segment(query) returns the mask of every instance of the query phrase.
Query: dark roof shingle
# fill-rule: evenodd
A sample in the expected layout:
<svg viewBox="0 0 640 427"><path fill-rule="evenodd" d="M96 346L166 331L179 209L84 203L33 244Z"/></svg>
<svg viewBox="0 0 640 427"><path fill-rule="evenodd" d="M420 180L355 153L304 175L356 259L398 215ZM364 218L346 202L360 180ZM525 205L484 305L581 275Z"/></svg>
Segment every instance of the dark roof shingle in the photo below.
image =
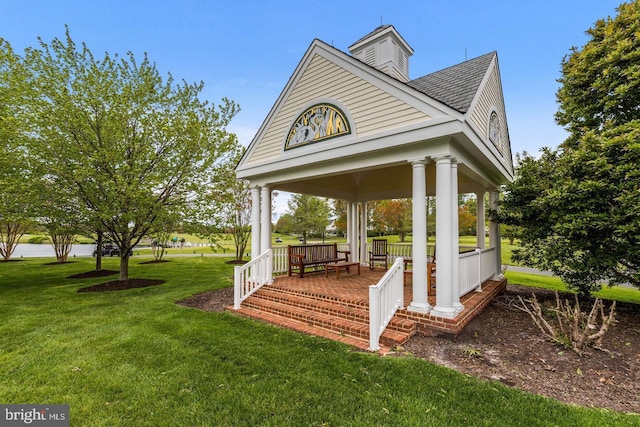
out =
<svg viewBox="0 0 640 427"><path fill-rule="evenodd" d="M491 62L497 54L495 51L444 69L407 82L407 85L437 100L462 113L466 113Z"/></svg>

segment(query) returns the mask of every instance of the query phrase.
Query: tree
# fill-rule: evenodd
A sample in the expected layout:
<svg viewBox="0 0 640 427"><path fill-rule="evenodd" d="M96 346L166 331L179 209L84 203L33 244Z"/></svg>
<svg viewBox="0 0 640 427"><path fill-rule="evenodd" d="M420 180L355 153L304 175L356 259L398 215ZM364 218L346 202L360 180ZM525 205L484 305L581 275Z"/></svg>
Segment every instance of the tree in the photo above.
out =
<svg viewBox="0 0 640 427"><path fill-rule="evenodd" d="M120 247L120 280L128 280L128 263L130 251L152 228L164 211L187 213L201 205L202 189L208 186L212 168L216 160L237 142L224 129L239 108L226 98L218 109L199 99L204 84L175 83L170 74L165 80L146 56L139 63L131 52L122 58L105 53L103 59L96 59L87 46L77 47L67 28L65 40L54 39L49 45L40 39L40 48L27 49L25 59L31 73L31 85L38 91L33 106L33 114L37 121L37 137L30 147L30 153L64 187L74 192L86 217Z"/></svg>
<svg viewBox="0 0 640 427"><path fill-rule="evenodd" d="M324 232L329 223L330 208L328 202L324 199L308 195L300 194L295 194L291 196L288 205L290 210L289 214L293 217L292 231L301 235L305 244L309 234L314 234L318 235Z"/></svg>
<svg viewBox="0 0 640 427"><path fill-rule="evenodd" d="M238 145L235 150L231 150L225 155L225 159L219 162L215 170L208 202L209 211L208 220L209 224L220 224L209 229L224 229L225 233L230 233L236 249L235 257L236 261L241 261L251 238L252 200L248 181L236 179L235 168L245 150ZM214 245L219 233L211 233L207 236Z"/></svg>
<svg viewBox="0 0 640 427"><path fill-rule="evenodd" d="M165 253L170 244L170 240L172 231L177 229L180 219L179 213L174 213L168 210L164 210L157 218L152 227L149 231L148 236L152 239L151 250L153 256L156 261L161 261Z"/></svg>
<svg viewBox="0 0 640 427"><path fill-rule="evenodd" d="M29 133L29 121L26 107L31 96L31 88L27 83L27 76L21 58L15 54L8 42L0 38L0 255L6 261L10 259L21 237L33 222L36 195L32 184L33 177L25 148Z"/></svg>
<svg viewBox="0 0 640 427"><path fill-rule="evenodd" d="M335 223L336 230L342 235L346 235L347 229L347 202L336 198L333 202L333 212L336 218Z"/></svg>
<svg viewBox="0 0 640 427"><path fill-rule="evenodd" d="M470 197L461 195L459 198L458 214L459 228L459 235L475 235L477 226L476 213L477 201L475 197ZM480 231L484 233L484 230Z"/></svg>
<svg viewBox="0 0 640 427"><path fill-rule="evenodd" d="M640 220L636 214L640 209L640 69L640 38L634 36L640 32L640 1L619 6L617 17L598 21L587 33L592 37L582 49L573 48L571 54L562 61L561 87L558 91L559 110L555 119L572 134L557 150L544 149L539 160L525 154L519 158L515 181L507 185L500 221L518 227L522 249L514 252L514 259L531 266L551 270L573 288L585 295L598 289L604 281L610 284L630 283L640 288Z"/></svg>
<svg viewBox="0 0 640 427"><path fill-rule="evenodd" d="M81 221L77 214L70 199L61 198L57 199L50 199L42 200L39 207L40 217L40 221L49 234L50 242L54 249L55 256L58 263L63 263L67 262L68 256L76 239L76 237L80 232L79 225ZM47 192L47 194L62 194L59 192L55 193L51 192Z"/></svg>
<svg viewBox="0 0 640 427"><path fill-rule="evenodd" d="M281 215L276 223L275 230L279 233L283 234L287 234L294 233L294 222L293 215L289 213L284 213L286 214Z"/></svg>
<svg viewBox="0 0 640 427"><path fill-rule="evenodd" d="M599 132L640 119L640 109L638 105L640 94L640 40L637 35L640 31L640 2L634 1L618 7L618 16L599 20L586 33L591 37L582 49L573 47L570 54L562 60L562 77L558 80L561 85L557 93L559 109L556 115L556 121L567 129L571 134L564 146L575 146L586 132L590 130Z"/></svg>
<svg viewBox="0 0 640 427"><path fill-rule="evenodd" d="M387 234L397 234L403 243L407 235L412 229L412 201L409 199L393 199L380 201L375 204L374 210L372 215L375 228L381 232Z"/></svg>

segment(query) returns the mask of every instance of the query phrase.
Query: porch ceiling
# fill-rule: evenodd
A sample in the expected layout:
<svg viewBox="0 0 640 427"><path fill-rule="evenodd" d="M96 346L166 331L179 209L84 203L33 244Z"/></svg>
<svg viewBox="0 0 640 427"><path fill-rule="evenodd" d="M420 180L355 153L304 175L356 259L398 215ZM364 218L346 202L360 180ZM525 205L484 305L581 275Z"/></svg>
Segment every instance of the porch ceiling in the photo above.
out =
<svg viewBox="0 0 640 427"><path fill-rule="evenodd" d="M312 177L291 182L273 184L274 189L288 192L310 194L325 197L356 201L381 200L395 198L410 198L412 194L412 166L408 163L366 170L338 173L331 175ZM472 193L486 191L486 188L466 175L467 170L463 165L459 165L459 193ZM426 167L426 181L427 195L436 196L436 182L435 178L436 172L435 164L431 161Z"/></svg>

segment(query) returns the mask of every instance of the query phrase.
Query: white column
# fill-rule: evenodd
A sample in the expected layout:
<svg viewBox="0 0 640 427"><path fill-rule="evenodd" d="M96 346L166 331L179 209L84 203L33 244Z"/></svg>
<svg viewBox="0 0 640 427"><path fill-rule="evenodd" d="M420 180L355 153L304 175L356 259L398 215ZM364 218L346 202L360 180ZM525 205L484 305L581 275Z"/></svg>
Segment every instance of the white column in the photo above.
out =
<svg viewBox="0 0 640 427"><path fill-rule="evenodd" d="M431 314L444 317L454 317L456 310L452 305L453 259L453 239L458 239L457 235L452 235L452 217L458 213L452 211L452 203L451 162L452 158L448 156L436 158L436 283L436 304Z"/></svg>
<svg viewBox="0 0 640 427"><path fill-rule="evenodd" d="M477 205L476 216L477 218L476 229L477 247L481 249L485 249L486 245L485 222L485 214L484 193L476 193L477 201Z"/></svg>
<svg viewBox="0 0 640 427"><path fill-rule="evenodd" d="M356 259L358 255L357 251L358 251L358 202L354 202L350 204L351 210L351 218L350 227L351 233L350 246L350 259Z"/></svg>
<svg viewBox="0 0 640 427"><path fill-rule="evenodd" d="M495 271L494 278L502 278L501 247L500 232L499 223L490 220L490 245L495 248L495 254L496 258ZM496 189L496 191L491 191L489 195L490 199L489 201L491 210L498 212L499 208L498 202L499 198L499 193Z"/></svg>
<svg viewBox="0 0 640 427"><path fill-rule="evenodd" d="M251 241L251 258L253 259L260 255L260 236L261 238L260 229L260 186L256 186L251 188L252 204L252 218Z"/></svg>
<svg viewBox="0 0 640 427"><path fill-rule="evenodd" d="M368 217L368 202L362 202L361 205L360 231L360 256L359 260L361 264L365 264L368 262L367 255L367 239ZM353 261L356 261L355 257Z"/></svg>
<svg viewBox="0 0 640 427"><path fill-rule="evenodd" d="M458 160L452 159L450 172L451 180L451 198L450 198L452 213L451 235L452 237L452 284L451 288L452 298L452 307L456 310L456 314L464 308L460 301L460 289L459 234L459 213L458 196L459 192L458 185Z"/></svg>
<svg viewBox="0 0 640 427"><path fill-rule="evenodd" d="M346 242L348 247L350 248L352 235L351 237L351 202L346 202ZM350 258L351 260L351 255Z"/></svg>
<svg viewBox="0 0 640 427"><path fill-rule="evenodd" d="M271 233L272 229L271 224L271 192L269 186L263 186L261 190L261 233L260 254L271 248Z"/></svg>
<svg viewBox="0 0 640 427"><path fill-rule="evenodd" d="M426 168L427 160L419 160L411 162L413 171L412 184L412 218L413 222L412 231L413 235L412 242L412 263L413 299L407 310L422 313L428 313L432 307L428 304L427 285L427 234L426 211Z"/></svg>

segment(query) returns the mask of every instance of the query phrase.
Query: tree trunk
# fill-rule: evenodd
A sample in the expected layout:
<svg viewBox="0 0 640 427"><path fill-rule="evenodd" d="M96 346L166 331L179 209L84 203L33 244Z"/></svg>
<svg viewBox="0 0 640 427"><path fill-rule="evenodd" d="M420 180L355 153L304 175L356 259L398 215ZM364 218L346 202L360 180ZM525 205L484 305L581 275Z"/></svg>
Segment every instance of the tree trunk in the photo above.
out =
<svg viewBox="0 0 640 427"><path fill-rule="evenodd" d="M120 271L119 280L122 281L127 281L129 277L128 273L128 269L129 265L128 266L129 256L129 249L127 249L121 248L120 267Z"/></svg>
<svg viewBox="0 0 640 427"><path fill-rule="evenodd" d="M101 231L97 232L96 247L96 262L95 271L102 271L102 253L103 237L103 233L104 232Z"/></svg>
<svg viewBox="0 0 640 427"><path fill-rule="evenodd" d="M0 231L0 254L4 259L4 260L8 262L16 248L20 238L26 232L26 226L19 223L6 222L2 224Z"/></svg>
<svg viewBox="0 0 640 427"><path fill-rule="evenodd" d="M58 232L54 232L50 233L51 241L55 254L58 263L63 263L67 262L69 254L72 248L72 245L75 240L75 234L64 234L64 232L56 233Z"/></svg>

